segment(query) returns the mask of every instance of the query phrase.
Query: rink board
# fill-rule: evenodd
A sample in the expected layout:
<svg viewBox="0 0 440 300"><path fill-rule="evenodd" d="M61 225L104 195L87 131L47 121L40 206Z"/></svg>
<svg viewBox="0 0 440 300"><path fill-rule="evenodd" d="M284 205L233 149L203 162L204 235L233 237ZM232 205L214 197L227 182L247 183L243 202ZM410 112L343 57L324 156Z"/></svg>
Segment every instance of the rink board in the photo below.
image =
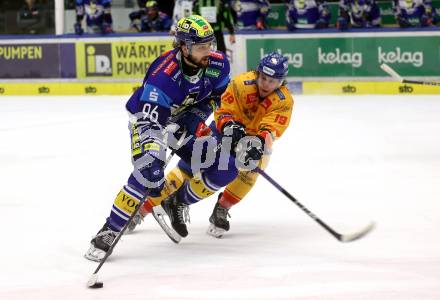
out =
<svg viewBox="0 0 440 300"><path fill-rule="evenodd" d="M394 82L390 76L379 67L383 63L387 63L404 78L414 80L440 81L440 30L431 29L403 31L393 29L353 31L343 33L331 29L324 31L298 31L294 35L285 31L255 32L238 32L235 45L231 45L226 37L227 55L231 63L231 77L255 68L262 56L275 50L288 57L289 76L287 80L292 94L346 94L350 95L367 94L439 94L440 87L416 85L406 85ZM79 38L73 35L47 37L42 39L9 37L0 37L0 95L129 95L141 85L145 72L156 58L172 48L172 38L164 33L145 36L134 35L88 36Z"/></svg>
<svg viewBox="0 0 440 300"><path fill-rule="evenodd" d="M435 95L440 93L440 86L428 86L408 84L403 84L396 82L359 82L347 81L345 82L289 82L288 85L293 94L303 94L308 95L317 94L340 95L356 95L371 94L394 95L403 94L407 95L430 94ZM118 82L84 83L62 82L51 82L49 83L12 83L0 84L0 95L84 95L130 95L140 86L140 82Z"/></svg>

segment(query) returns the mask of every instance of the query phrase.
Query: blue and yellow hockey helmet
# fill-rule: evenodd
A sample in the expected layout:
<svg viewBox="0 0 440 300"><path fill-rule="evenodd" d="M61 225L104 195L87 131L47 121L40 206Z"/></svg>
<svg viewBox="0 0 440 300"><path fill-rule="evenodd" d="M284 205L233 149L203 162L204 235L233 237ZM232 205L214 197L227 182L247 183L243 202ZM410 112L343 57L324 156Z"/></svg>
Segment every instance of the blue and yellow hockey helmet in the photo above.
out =
<svg viewBox="0 0 440 300"><path fill-rule="evenodd" d="M211 42L215 41L214 31L208 21L202 17L198 15L191 15L191 16L180 19L176 27L176 32L175 36L176 40L179 44L182 42L189 46L195 44Z"/></svg>
<svg viewBox="0 0 440 300"><path fill-rule="evenodd" d="M256 70L270 77L282 80L287 76L288 72L288 58L284 56L279 53L274 51L266 55L261 59L259 64Z"/></svg>
<svg viewBox="0 0 440 300"><path fill-rule="evenodd" d="M153 0L149 0L151 1L147 1L145 5L146 8L149 9L158 9L158 5L157 1Z"/></svg>

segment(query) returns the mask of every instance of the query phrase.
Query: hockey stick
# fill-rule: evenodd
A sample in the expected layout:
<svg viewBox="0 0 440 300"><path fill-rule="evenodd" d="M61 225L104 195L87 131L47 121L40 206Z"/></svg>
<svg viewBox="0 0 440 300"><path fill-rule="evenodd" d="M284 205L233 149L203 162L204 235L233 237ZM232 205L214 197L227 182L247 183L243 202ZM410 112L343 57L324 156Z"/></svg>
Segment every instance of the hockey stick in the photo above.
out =
<svg viewBox="0 0 440 300"><path fill-rule="evenodd" d="M138 212L145 201L144 198L135 209L126 223L119 233L115 240L113 242L109 249L89 279L87 283L88 288L103 288L103 282L98 282L98 273L102 266L105 262L112 252L114 248L120 239L124 234L129 225ZM169 163L174 155L176 151L181 145L185 138L186 134L186 129L182 134L177 143L176 149L173 149L169 156L168 156L164 165L164 170Z"/></svg>
<svg viewBox="0 0 440 300"><path fill-rule="evenodd" d="M380 66L383 71L384 71L396 80L402 83L412 84L429 85L436 86L440 86L440 82L421 81L413 80L408 80L401 77L396 71L386 64L383 64Z"/></svg>
<svg viewBox="0 0 440 300"><path fill-rule="evenodd" d="M375 226L374 221L360 231L349 234L340 234L334 230L320 219L313 213L282 187L264 171L257 166L254 171L262 175L266 179L282 193L294 203L304 211L307 215L313 219L339 241L342 242L349 242L354 241L363 237L369 233Z"/></svg>

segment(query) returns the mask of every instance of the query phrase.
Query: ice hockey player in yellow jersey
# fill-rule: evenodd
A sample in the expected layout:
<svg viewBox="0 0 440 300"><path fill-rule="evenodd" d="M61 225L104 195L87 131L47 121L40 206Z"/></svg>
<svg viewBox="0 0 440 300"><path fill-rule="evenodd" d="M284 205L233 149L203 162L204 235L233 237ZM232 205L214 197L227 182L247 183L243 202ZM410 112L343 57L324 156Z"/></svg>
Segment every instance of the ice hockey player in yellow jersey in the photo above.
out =
<svg viewBox="0 0 440 300"><path fill-rule="evenodd" d="M254 135L261 143L261 147L253 153L251 158L259 161L259 167L263 169L267 166L273 141L280 138L290 123L293 106L293 98L284 81L288 73L287 58L276 52L272 52L261 59L256 71L252 71L236 76L230 83L222 96L220 109L215 111L216 126L219 131L224 133L232 128L233 145L245 135ZM229 209L242 200L254 185L258 176L256 172L240 170L235 180L228 184L220 195L209 220L210 224L207 233L213 236L220 237L231 228L227 218Z"/></svg>

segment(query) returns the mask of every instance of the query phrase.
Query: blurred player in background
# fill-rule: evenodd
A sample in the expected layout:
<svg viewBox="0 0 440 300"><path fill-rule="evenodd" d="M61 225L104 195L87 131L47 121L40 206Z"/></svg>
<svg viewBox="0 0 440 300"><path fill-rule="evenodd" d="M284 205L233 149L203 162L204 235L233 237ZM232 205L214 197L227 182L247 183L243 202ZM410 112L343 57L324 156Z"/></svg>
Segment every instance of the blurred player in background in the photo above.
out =
<svg viewBox="0 0 440 300"><path fill-rule="evenodd" d="M172 20L172 24L170 32L171 35L174 35L178 21L182 18L190 16L192 13L192 9L194 0L176 0L174 4Z"/></svg>
<svg viewBox="0 0 440 300"><path fill-rule="evenodd" d="M375 0L340 0L339 7L339 15L336 25L338 29L342 30L346 30L351 27L356 28L362 28L381 27L381 15L379 7Z"/></svg>
<svg viewBox="0 0 440 300"><path fill-rule="evenodd" d="M236 13L237 17L237 24L239 29L256 29L261 30L266 29L266 19L269 13L270 9L270 4L268 0L233 0L231 4Z"/></svg>
<svg viewBox="0 0 440 300"><path fill-rule="evenodd" d="M113 32L112 25L111 4L112 0L76 0L76 22L74 25L74 29L76 34L80 35L84 33L82 25L82 21L85 15L86 19L87 33L98 33L107 34Z"/></svg>
<svg viewBox="0 0 440 300"><path fill-rule="evenodd" d="M288 7L288 11L286 16L287 25L288 29L292 31L298 28L313 28L317 29L328 28L331 17L331 14L327 7L327 3L322 0L290 0Z"/></svg>
<svg viewBox="0 0 440 300"><path fill-rule="evenodd" d="M129 17L131 21L131 27L136 29L137 31L146 32L169 31L171 26L172 21L170 17L166 14L160 11L157 1L153 0L147 1L142 1L142 0L138 2L145 2L144 7L137 11L130 13Z"/></svg>
<svg viewBox="0 0 440 300"><path fill-rule="evenodd" d="M431 26L438 23L438 16L432 6L432 0L395 0L393 1L395 16L398 24L401 28L416 27L424 27Z"/></svg>

